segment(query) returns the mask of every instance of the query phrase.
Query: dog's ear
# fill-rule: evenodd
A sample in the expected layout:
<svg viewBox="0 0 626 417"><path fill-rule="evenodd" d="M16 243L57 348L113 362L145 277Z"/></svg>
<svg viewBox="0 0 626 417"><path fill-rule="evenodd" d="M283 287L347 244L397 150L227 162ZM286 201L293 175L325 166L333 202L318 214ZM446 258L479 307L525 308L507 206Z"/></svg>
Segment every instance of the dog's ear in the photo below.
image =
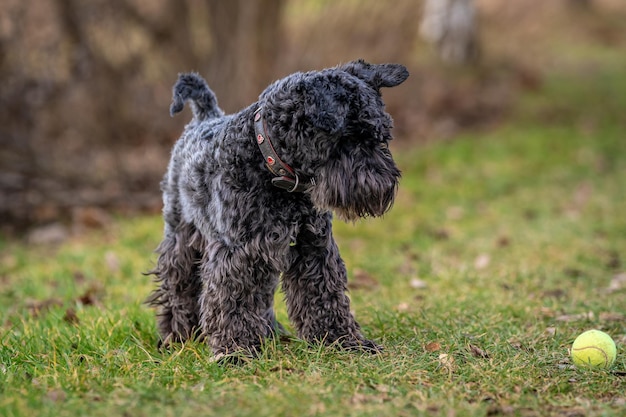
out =
<svg viewBox="0 0 626 417"><path fill-rule="evenodd" d="M405 81L409 75L408 69L400 64L370 64L361 59L361 60L351 62L339 67L341 69L361 79L376 89L383 87L393 87L398 85Z"/></svg>
<svg viewBox="0 0 626 417"><path fill-rule="evenodd" d="M344 127L349 108L348 95L344 88L339 84L330 82L324 78L320 77L307 81L304 90L304 109L305 117L317 128L331 134L335 134L341 131Z"/></svg>

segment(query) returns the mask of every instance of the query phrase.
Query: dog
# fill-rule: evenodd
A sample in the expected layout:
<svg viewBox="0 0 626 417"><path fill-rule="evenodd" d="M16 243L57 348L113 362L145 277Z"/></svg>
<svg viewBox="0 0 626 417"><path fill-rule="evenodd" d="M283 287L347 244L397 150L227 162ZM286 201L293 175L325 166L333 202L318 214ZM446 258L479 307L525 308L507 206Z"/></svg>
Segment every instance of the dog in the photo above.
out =
<svg viewBox="0 0 626 417"><path fill-rule="evenodd" d="M389 150L392 122L381 97L380 88L400 85L410 74L401 64L372 64L359 60L319 71L298 72L276 81L263 91L257 102L235 114L225 115L204 79L195 73L180 74L173 88L172 117L189 102L194 117L174 146L168 168L161 185L163 196L164 237L157 249L158 259L153 273L158 284L148 301L156 309L161 345L195 339L207 342L216 358L232 355L259 356L264 339L285 333L273 310L274 296L280 280L289 318L299 338L314 344L334 345L343 349L379 352L383 347L364 337L350 309L350 301L347 295L347 272L332 233L333 213L345 222L385 214L393 204L401 174Z"/></svg>

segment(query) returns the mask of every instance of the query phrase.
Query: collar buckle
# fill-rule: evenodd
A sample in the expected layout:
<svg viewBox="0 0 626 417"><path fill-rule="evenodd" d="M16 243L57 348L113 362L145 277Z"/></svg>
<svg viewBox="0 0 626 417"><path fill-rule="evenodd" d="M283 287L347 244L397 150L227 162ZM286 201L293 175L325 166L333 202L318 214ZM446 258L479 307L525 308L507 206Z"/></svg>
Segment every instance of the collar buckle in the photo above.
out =
<svg viewBox="0 0 626 417"><path fill-rule="evenodd" d="M261 113L262 105L254 112L254 120L255 136L256 142L263 156L266 166L271 173L276 177L272 179L272 184L277 187L285 190L289 192L301 192L305 191L315 184L314 180L305 181L301 181L298 175L293 168L281 160L274 148L267 132L266 123Z"/></svg>

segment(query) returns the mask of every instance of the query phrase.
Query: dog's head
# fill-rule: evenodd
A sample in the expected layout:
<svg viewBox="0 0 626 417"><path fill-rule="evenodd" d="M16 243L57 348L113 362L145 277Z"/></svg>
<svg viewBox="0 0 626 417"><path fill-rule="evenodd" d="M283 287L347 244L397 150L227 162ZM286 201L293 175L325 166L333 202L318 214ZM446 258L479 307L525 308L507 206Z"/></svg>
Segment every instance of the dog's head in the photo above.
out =
<svg viewBox="0 0 626 417"><path fill-rule="evenodd" d="M392 118L385 111L380 91L380 87L393 87L403 82L409 75L405 67L398 64L369 64L363 61L355 61L338 67L305 73L297 73L274 83L261 95L266 121L279 155L298 172L313 179L315 183L308 191L315 206L333 211L343 220L355 220L362 217L383 215L391 206L396 194L400 173L388 148L388 143L391 139Z"/></svg>

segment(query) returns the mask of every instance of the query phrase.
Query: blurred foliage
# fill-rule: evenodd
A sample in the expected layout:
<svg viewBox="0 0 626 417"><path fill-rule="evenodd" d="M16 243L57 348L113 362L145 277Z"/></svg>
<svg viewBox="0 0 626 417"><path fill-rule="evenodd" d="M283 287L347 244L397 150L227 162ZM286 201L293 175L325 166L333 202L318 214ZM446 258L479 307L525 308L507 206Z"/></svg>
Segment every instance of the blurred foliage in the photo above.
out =
<svg viewBox="0 0 626 417"><path fill-rule="evenodd" d="M468 67L448 66L439 62L436 54L418 35L423 3L418 0L398 0L391 6L381 1L275 0L244 1L194 0L96 0L85 2L74 0L3 0L0 4L0 167L0 229L15 232L43 224L100 223L109 208L119 212L156 211L160 208L159 181L167 163L169 152L187 117L168 118L171 86L178 72L196 70L206 77L227 113L252 103L268 83L293 71L316 69L359 58L375 62L394 61L406 64L413 75L403 87L384 94L396 124L395 137L407 144L451 137L463 130L489 127L506 116L520 89L541 89L544 69L559 66L569 70L567 58L559 45L569 44L581 49L614 49L625 45L623 23L626 7L621 0L559 1L552 2L476 0L482 60Z"/></svg>

